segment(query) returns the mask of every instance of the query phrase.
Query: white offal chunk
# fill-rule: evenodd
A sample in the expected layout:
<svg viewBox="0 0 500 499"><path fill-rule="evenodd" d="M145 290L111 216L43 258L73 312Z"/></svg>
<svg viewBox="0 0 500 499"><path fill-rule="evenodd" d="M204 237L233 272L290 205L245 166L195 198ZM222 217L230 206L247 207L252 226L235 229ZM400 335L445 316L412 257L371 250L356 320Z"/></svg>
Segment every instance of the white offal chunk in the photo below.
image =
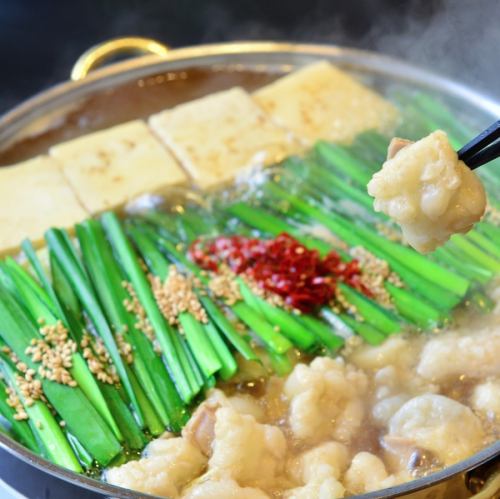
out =
<svg viewBox="0 0 500 499"><path fill-rule="evenodd" d="M360 494L389 487L396 485L400 481L396 475L389 475L382 460L373 454L366 452L360 452L354 456L350 466L344 477L344 484L349 492L353 494Z"/></svg>
<svg viewBox="0 0 500 499"><path fill-rule="evenodd" d="M309 443L314 443L330 438L344 442L348 442L355 435L361 424L364 416L364 406L362 398L367 386L367 379L365 374L351 366L347 366L341 361L319 356L308 366L301 364L297 365L285 383L284 393L290 402L289 417L289 424L295 437Z"/></svg>
<svg viewBox="0 0 500 499"><path fill-rule="evenodd" d="M107 470L105 478L111 484L158 496L168 497L173 499L178 498L183 487L200 474L208 462L198 448L182 438L171 438L169 439L157 439L146 448L146 457L136 461L131 461L121 466ZM147 452L150 446L152 452Z"/></svg>
<svg viewBox="0 0 500 499"><path fill-rule="evenodd" d="M321 477L321 478L332 477L339 479L343 472L346 470L349 463L349 455L348 448L344 445L340 443L331 441L322 444L310 450L304 452L297 457L293 459L289 466L289 471L292 478L297 482L306 484L316 478Z"/></svg>
<svg viewBox="0 0 500 499"><path fill-rule="evenodd" d="M278 477L283 471L285 462L286 446L285 436L279 428L275 426L260 424L252 416L240 414L230 407L222 407L217 412L214 432L215 436L212 446L213 452L209 462L208 472L211 476L226 477L234 479L242 486L262 488L272 487Z"/></svg>
<svg viewBox="0 0 500 499"><path fill-rule="evenodd" d="M259 489L247 487L240 487L237 482L231 479L214 480L208 479L189 488L183 496L183 499L269 499L269 496Z"/></svg>
<svg viewBox="0 0 500 499"><path fill-rule="evenodd" d="M445 133L441 131L435 131L428 136L397 151L394 156L386 161L379 172L375 173L368 185L368 193L375 198L374 205L375 210L385 213L400 225L405 239L409 244L419 251L428 252L445 243L454 233L466 233L484 214L486 203L484 188L475 173L459 160Z"/></svg>
<svg viewBox="0 0 500 499"><path fill-rule="evenodd" d="M182 432L182 436L198 447L209 458L212 453L212 446L215 435L216 413L222 407L228 407L233 409L240 414L245 414L253 416L258 422L263 421L265 411L254 398L247 394L236 395L228 398L220 389L215 389L210 391L208 397L196 410L185 427Z"/></svg>
<svg viewBox="0 0 500 499"><path fill-rule="evenodd" d="M413 361L415 348L408 340L399 336L391 336L380 345L374 346L365 344L356 349L349 357L350 362L354 363L358 367L365 370L380 369L390 365L393 366L407 366Z"/></svg>
<svg viewBox="0 0 500 499"><path fill-rule="evenodd" d="M332 477L325 478L316 478L309 482L305 486L292 489L285 492L283 497L287 499L336 499L344 497L345 489L343 485L336 479Z"/></svg>
<svg viewBox="0 0 500 499"><path fill-rule="evenodd" d="M421 376L439 383L448 379L458 378L463 375L470 378L482 378L500 375L500 330L496 327L486 328L469 335L463 335L459 333L446 333L429 341L423 349L417 369L417 373Z"/></svg>
<svg viewBox="0 0 500 499"><path fill-rule="evenodd" d="M409 397L404 394L400 394L381 399L381 400L374 404L372 410L372 417L374 421L378 426L383 427L387 426L388 423L391 418L403 405L407 401Z"/></svg>
<svg viewBox="0 0 500 499"><path fill-rule="evenodd" d="M389 435L408 439L418 447L431 451L445 465L450 465L468 457L481 448L484 436L483 428L478 417L466 406L445 396L432 394L425 394L413 398L404 404L389 421Z"/></svg>
<svg viewBox="0 0 500 499"><path fill-rule="evenodd" d="M471 399L472 407L477 411L485 413L489 419L500 419L500 380L493 380L495 381L490 381L477 385L474 389Z"/></svg>

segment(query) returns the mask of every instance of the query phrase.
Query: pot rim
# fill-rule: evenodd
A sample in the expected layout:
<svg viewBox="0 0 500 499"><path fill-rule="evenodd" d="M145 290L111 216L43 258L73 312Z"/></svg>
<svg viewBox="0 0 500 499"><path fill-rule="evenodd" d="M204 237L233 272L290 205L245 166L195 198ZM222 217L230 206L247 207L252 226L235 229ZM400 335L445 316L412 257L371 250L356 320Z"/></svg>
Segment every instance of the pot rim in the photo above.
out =
<svg viewBox="0 0 500 499"><path fill-rule="evenodd" d="M110 497L124 499L136 499L147 498L155 499L159 497L113 485L106 482L67 470L39 456L4 434L0 434L0 448L26 463L44 472L70 483L98 493L106 494ZM500 456L500 440L470 457L433 474L392 487L360 495L350 496L354 499L380 499L390 497L397 497L422 490L431 486L437 485L449 479L472 470Z"/></svg>
<svg viewBox="0 0 500 499"><path fill-rule="evenodd" d="M460 99L494 117L500 116L500 105L495 99L468 86L406 62L394 57L370 51L333 45L264 41L238 41L213 44L199 45L168 50L164 56L152 55L140 56L94 70L81 80L62 82L29 98L4 114L0 116L0 144L4 143L28 122L39 116L52 104L70 103L82 95L106 88L113 84L118 84L135 77L139 78L166 68L173 70L189 61L194 63L202 61L206 63L213 57L235 54L255 55L292 54L334 58L353 69L369 70L373 74L381 74L416 83Z"/></svg>
<svg viewBox="0 0 500 499"><path fill-rule="evenodd" d="M186 67L186 63L211 64L211 59L226 55L273 55L293 55L334 58L352 69L368 70L373 74L381 74L416 83L460 99L494 117L500 116L500 104L494 99L467 86L413 65L396 58L370 51L331 45L264 41L242 41L192 46L169 50L164 56L150 55L137 57L94 70L81 80L62 82L31 97L0 117L0 144L5 143L30 121L44 114L50 106L74 102L76 98L136 78L140 78L166 69L173 70ZM16 457L40 470L83 488L125 499L153 498L154 496L115 486L102 481L69 471L35 454L7 436L0 434L0 447ZM447 480L454 476L470 471L500 455L500 440L469 458L428 476L393 487L353 497L368 499L377 499L388 496L395 497L418 491Z"/></svg>

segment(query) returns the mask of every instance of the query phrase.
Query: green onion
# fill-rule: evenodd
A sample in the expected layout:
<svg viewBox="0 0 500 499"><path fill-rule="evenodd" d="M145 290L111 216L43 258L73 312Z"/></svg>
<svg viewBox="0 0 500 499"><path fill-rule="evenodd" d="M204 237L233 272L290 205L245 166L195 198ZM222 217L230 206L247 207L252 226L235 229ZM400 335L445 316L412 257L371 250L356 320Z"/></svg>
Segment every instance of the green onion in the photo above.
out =
<svg viewBox="0 0 500 499"><path fill-rule="evenodd" d="M446 319L446 315L442 313L422 300L415 300L412 295L402 288L396 286L387 281L384 285L387 290L390 294L393 301L399 312L408 320L422 328L433 328L440 324Z"/></svg>
<svg viewBox="0 0 500 499"><path fill-rule="evenodd" d="M14 390L21 401L32 425L33 430L39 439L49 459L56 464L75 472L82 472L81 466L61 428L48 408L42 401L36 401L29 407L25 402L23 396L16 384L14 370L9 366L7 362L1 361L1 367L2 371L10 386Z"/></svg>
<svg viewBox="0 0 500 499"><path fill-rule="evenodd" d="M225 336L228 341L248 360L257 360L257 356L249 345L239 334L214 302L206 295L199 294L198 297L208 314ZM163 256L153 243L154 234L150 231L139 230L129 224L128 228L131 235L148 265L159 276L166 276L167 272L168 266ZM195 264L190 261L169 242L161 238L157 237L156 239L160 247L167 251L169 256L188 270L194 273L200 280L206 284L207 280ZM226 355L221 350L218 357Z"/></svg>
<svg viewBox="0 0 500 499"><path fill-rule="evenodd" d="M369 318L370 324L384 334L393 334L401 331L401 326L394 315L388 311L383 309L375 303L370 300L353 288L343 283L339 283L338 287L349 303L354 305L359 315L364 318Z"/></svg>
<svg viewBox="0 0 500 499"><path fill-rule="evenodd" d="M322 310L322 314L327 320L341 323L350 331L355 333L362 337L367 343L374 345L378 345L385 341L386 336L378 330L369 324L359 321L345 313L336 313L332 310L325 307Z"/></svg>
<svg viewBox="0 0 500 499"><path fill-rule="evenodd" d="M319 342L323 344L326 348L332 352L338 351L345 343L343 338L335 334L330 326L311 315L303 314L296 318L316 336Z"/></svg>
<svg viewBox="0 0 500 499"><path fill-rule="evenodd" d="M424 295L430 292L438 299L435 304L451 302L451 306L456 305L468 288L468 281L447 270L413 251L386 240L380 236L360 226L346 221L334 213L328 213L285 191L275 183L270 183L265 186L270 192L288 201L301 211L309 215L328 228L335 234L352 246L363 246L380 258L387 260L394 271L400 275L402 279L407 280L405 274L416 276L412 281L412 285ZM456 292L457 298L452 298L447 290Z"/></svg>
<svg viewBox="0 0 500 499"><path fill-rule="evenodd" d="M455 235L450 238L450 244L464 252L471 261L493 272L498 273L500 272L500 262L483 251L473 243L463 237L458 237Z"/></svg>
<svg viewBox="0 0 500 499"><path fill-rule="evenodd" d="M207 336L210 340L217 354L221 364L220 373L222 379L227 380L231 378L238 370L238 366L233 356L221 337L217 328L213 322L209 321L207 324L203 324L203 327Z"/></svg>
<svg viewBox="0 0 500 499"><path fill-rule="evenodd" d="M272 305L265 300L255 295L241 278L238 278L239 285L241 294L246 303L264 316L270 324L276 328L298 347L304 350L308 350L315 344L316 340L314 335L289 313L277 307Z"/></svg>
<svg viewBox="0 0 500 499"><path fill-rule="evenodd" d="M220 370L222 366L218 356L210 341L202 324L190 313L184 312L179 315L180 323L184 330L185 335L198 365L199 365L204 376L208 377Z"/></svg>
<svg viewBox="0 0 500 499"><path fill-rule="evenodd" d="M163 433L165 429L165 425L157 414L147 395L138 381L133 371L127 367L128 375L140 405L143 410L145 425L153 436L157 436ZM174 431L178 431L181 424L181 422L174 421L170 423L170 428Z"/></svg>
<svg viewBox="0 0 500 499"><path fill-rule="evenodd" d="M471 230L465 237L474 243L480 248L484 251L488 252L492 257L496 257L498 259L500 256L500 251L498 247L491 241L485 236L479 232L475 230Z"/></svg>
<svg viewBox="0 0 500 499"><path fill-rule="evenodd" d="M209 338L203 324L199 321L189 312L184 312L179 315L180 324L183 328L192 352L205 377L209 377L222 368L220 357L226 353L222 349L219 353ZM169 271L169 266L165 258L157 248L153 245L151 241L137 233L135 239L140 252L152 273L158 277L163 282L167 278ZM134 234L134 228L130 226L130 232ZM224 342L215 344L225 347ZM216 330L212 332L217 335L219 334Z"/></svg>
<svg viewBox="0 0 500 499"><path fill-rule="evenodd" d="M136 412L140 422L143 424L143 417L141 409L126 372L125 365L121 357L112 332L103 312L102 308L94 294L91 284L80 261L75 259L75 252L71 245L69 248L63 232L52 229L46 232L46 239L50 249L52 250L66 277L72 284L75 291L93 323L96 330L103 341L108 351L127 394Z"/></svg>
<svg viewBox="0 0 500 499"><path fill-rule="evenodd" d="M371 174L366 169L363 163L352 156L345 149L340 146L329 144L323 141L319 141L314 148L315 152L330 165L334 165L338 171L351 178L357 183L364 188L371 178Z"/></svg>
<svg viewBox="0 0 500 499"><path fill-rule="evenodd" d="M165 425L171 428L178 428L184 417L183 405L170 379L161 359L154 351L149 339L135 327L136 317L126 310L124 303L129 295L122 285L123 280L120 269L112 254L111 249L105 238L101 225L96 220L89 220L77 228L77 232L85 261L106 314L115 332L121 333L126 341L132 345L134 354L132 368L150 399L153 406ZM141 407L144 413L145 408Z"/></svg>
<svg viewBox="0 0 500 499"><path fill-rule="evenodd" d="M198 296L208 314L226 338L241 355L247 360L258 360L258 358L254 351L241 335L237 331L217 305L207 296Z"/></svg>
<svg viewBox="0 0 500 499"><path fill-rule="evenodd" d="M34 452L40 452L40 450L30 425L27 421L21 421L14 418L15 410L7 404L7 400L8 396L6 391L8 386L0 379L0 413L8 422L13 433L18 441Z"/></svg>
<svg viewBox="0 0 500 499"><path fill-rule="evenodd" d="M256 313L247 303L240 301L235 304L231 307L232 311L238 316L240 320L246 324L262 341L266 345L275 352L279 354L283 354L293 347L289 340L275 330L274 327Z"/></svg>
<svg viewBox="0 0 500 499"><path fill-rule="evenodd" d="M288 355L286 354L279 354L271 349L266 349L266 353L271 365L273 372L282 377L287 375L293 370L293 365Z"/></svg>
<svg viewBox="0 0 500 499"><path fill-rule="evenodd" d="M165 320L157 305L146 277L140 266L137 258L116 216L109 212L102 215L102 222L112 246L136 292L139 300L144 308L165 356L170 371L177 389L185 402L189 402L198 392L190 385L182 365L184 354L175 349L172 337L175 333Z"/></svg>
<svg viewBox="0 0 500 499"><path fill-rule="evenodd" d="M43 390L48 400L66 423L69 429L80 441L99 463L105 465L120 452L121 447L111 431L94 407L79 388L74 388L51 381L42 378ZM0 335L8 346L27 366L36 370L36 366L25 352L32 339L37 339L41 337L35 327L12 297L0 286ZM82 418L86 421L86 425L81 425Z"/></svg>

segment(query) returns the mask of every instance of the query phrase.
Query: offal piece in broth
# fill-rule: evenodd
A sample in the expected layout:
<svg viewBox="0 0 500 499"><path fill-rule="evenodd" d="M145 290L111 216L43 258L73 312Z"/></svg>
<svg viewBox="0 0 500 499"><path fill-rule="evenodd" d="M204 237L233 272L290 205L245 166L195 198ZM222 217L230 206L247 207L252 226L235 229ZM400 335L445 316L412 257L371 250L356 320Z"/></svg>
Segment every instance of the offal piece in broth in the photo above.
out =
<svg viewBox="0 0 500 499"><path fill-rule="evenodd" d="M352 366L344 364L341 359L332 359L324 357L320 357L313 360L310 365L300 364L296 366L286 382L284 388L284 393L290 403L290 414L289 419L291 430L295 438L312 443L318 442L327 438L332 438L344 443L350 441L361 425L364 415L364 409L362 398L367 388L367 378L365 374Z"/></svg>
<svg viewBox="0 0 500 499"><path fill-rule="evenodd" d="M215 389L210 392L208 397L196 410L185 427L182 432L182 436L189 440L201 450L203 454L209 457L212 455L213 447L213 443L215 436L215 427L217 419L217 412L221 407L231 408L244 415L252 415L258 423L265 420L264 410L257 401L247 394L238 394L228 398L220 389Z"/></svg>
<svg viewBox="0 0 500 499"><path fill-rule="evenodd" d="M375 173L368 185L368 193L375 198L374 205L375 210L386 214L400 225L405 240L421 253L429 252L443 244L455 233L467 233L483 215L487 204L484 189L478 177L458 157L444 132L439 130L414 143L395 138L389 147L389 155L381 170Z"/></svg>
<svg viewBox="0 0 500 499"><path fill-rule="evenodd" d="M288 472L293 479L299 483L307 483L318 477L332 477L338 480L347 468L349 463L349 451L347 446L338 442L332 441L328 441L302 453L298 456L292 459L288 466Z"/></svg>
<svg viewBox="0 0 500 499"><path fill-rule="evenodd" d="M213 390L208 398L195 412L183 432L184 439L188 440L209 458L206 476L201 480L228 478L237 482L240 486L267 488L273 488L278 478L284 470L287 445L285 437L281 429L275 426L259 423L257 419L264 419L263 410L249 395L237 395L233 397L226 397L221 390Z"/></svg>
<svg viewBox="0 0 500 499"><path fill-rule="evenodd" d="M266 488L273 488L279 475L283 472L287 447L286 438L281 430L277 426L258 424L252 416L238 413L233 408L223 407L216 412L215 437L213 445L213 452L208 464L208 473L213 475L230 477L243 486Z"/></svg>
<svg viewBox="0 0 500 499"><path fill-rule="evenodd" d="M471 405L477 412L484 413L490 420L500 420L500 380L491 380L476 386L472 394L471 401Z"/></svg>
<svg viewBox="0 0 500 499"><path fill-rule="evenodd" d="M375 455L369 452L360 452L354 456L350 466L345 475L344 483L351 494L359 494L393 486L403 481L405 481L403 477L399 477L395 475L389 475L383 461Z"/></svg>
<svg viewBox="0 0 500 499"><path fill-rule="evenodd" d="M286 492L284 497L291 499L296 499L316 497L320 498L325 497L331 498L344 497L345 489L339 480L349 464L349 451L346 446L338 442L330 441L304 452L296 458L291 459L288 465L288 473L295 482L304 484L303 486L292 489Z"/></svg>
<svg viewBox="0 0 500 499"><path fill-rule="evenodd" d="M271 377L256 397L234 385L212 390L195 412L179 438L158 439L149 444L142 459L108 471L106 477L111 483L177 499L219 498L224 499L261 499L275 497L290 499L334 499L390 487L436 471L468 457L482 448L498 432L498 376L494 374L497 365L496 346L478 348L489 343L483 336L491 334L482 317L430 338L411 334L391 337L379 346L359 345L345 353L346 358L317 357L310 364L298 363L286 378ZM462 392L461 372L451 360L456 357L463 367L470 366L469 381ZM450 364L450 370L429 370L429 364ZM473 353L474 357L464 357L463 349ZM439 360L432 356L439 351Z"/></svg>
<svg viewBox="0 0 500 499"><path fill-rule="evenodd" d="M259 489L248 487L241 487L235 480L227 478L223 478L219 480L215 479L209 479L203 480L189 488L183 498L184 499L269 499L270 497Z"/></svg>
<svg viewBox="0 0 500 499"><path fill-rule="evenodd" d="M131 461L119 467L107 469L105 477L108 482L127 488L150 494L173 498L179 497L181 489L198 476L206 466L207 460L198 447L192 444L189 440L182 438L160 438L151 442L145 450L145 456L137 461Z"/></svg>
<svg viewBox="0 0 500 499"><path fill-rule="evenodd" d="M464 334L460 331L455 331L433 338L425 344L417 368L417 373L421 376L439 383L462 376L481 379L490 376L500 376L500 330L496 324L479 329L474 335Z"/></svg>
<svg viewBox="0 0 500 499"><path fill-rule="evenodd" d="M303 487L300 487L286 491L283 497L287 499L308 499L315 498L320 499L322 498L335 499L344 497L345 489L339 481L332 477L320 478L322 477L315 477Z"/></svg>
<svg viewBox="0 0 500 499"><path fill-rule="evenodd" d="M432 451L444 465L448 466L467 457L480 449L485 435L479 418L466 406L454 400L444 396L435 394L424 394L413 398L403 405L389 421L389 434L406 438L415 443L418 447Z"/></svg>

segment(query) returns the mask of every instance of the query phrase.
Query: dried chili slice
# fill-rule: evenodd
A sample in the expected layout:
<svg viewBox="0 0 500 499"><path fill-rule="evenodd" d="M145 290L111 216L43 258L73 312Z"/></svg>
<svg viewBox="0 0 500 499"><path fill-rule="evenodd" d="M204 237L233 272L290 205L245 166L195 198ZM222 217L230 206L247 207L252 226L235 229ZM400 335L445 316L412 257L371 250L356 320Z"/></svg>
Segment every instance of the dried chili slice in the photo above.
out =
<svg viewBox="0 0 500 499"><path fill-rule="evenodd" d="M223 236L208 240L196 240L190 247L189 254L193 261L206 270L215 271L220 263L226 263L236 274L246 274L264 289L281 296L290 307L306 312L310 312L334 299L337 282L342 281L370 296L370 292L361 282L361 270L357 259L345 263L337 252L332 251L322 258L317 250L308 249L293 237L285 232L275 238L266 240L241 236Z"/></svg>

